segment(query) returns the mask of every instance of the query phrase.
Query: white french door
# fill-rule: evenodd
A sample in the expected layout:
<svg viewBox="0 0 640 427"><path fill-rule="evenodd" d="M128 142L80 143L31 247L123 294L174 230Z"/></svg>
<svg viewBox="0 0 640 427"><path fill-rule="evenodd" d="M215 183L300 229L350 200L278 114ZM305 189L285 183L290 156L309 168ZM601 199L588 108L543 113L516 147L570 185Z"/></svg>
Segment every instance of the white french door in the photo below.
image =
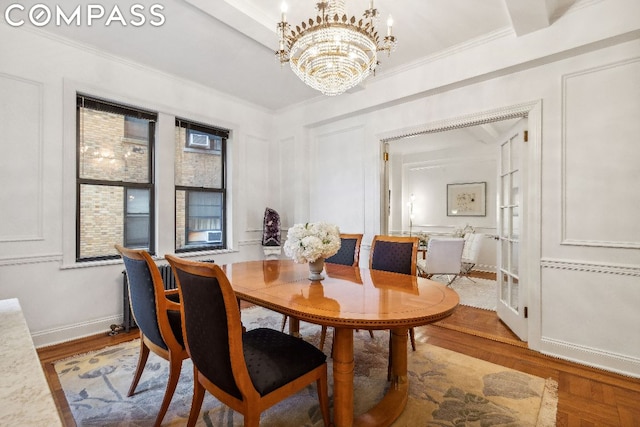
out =
<svg viewBox="0 0 640 427"><path fill-rule="evenodd" d="M526 151L524 147L525 141L527 119L521 119L507 132L498 141L498 164L497 225L498 235L497 264L497 283L498 287L497 304L497 313L500 319L523 341L527 341L527 331L526 284L521 279L521 238L523 211L523 198L525 179L525 159Z"/></svg>

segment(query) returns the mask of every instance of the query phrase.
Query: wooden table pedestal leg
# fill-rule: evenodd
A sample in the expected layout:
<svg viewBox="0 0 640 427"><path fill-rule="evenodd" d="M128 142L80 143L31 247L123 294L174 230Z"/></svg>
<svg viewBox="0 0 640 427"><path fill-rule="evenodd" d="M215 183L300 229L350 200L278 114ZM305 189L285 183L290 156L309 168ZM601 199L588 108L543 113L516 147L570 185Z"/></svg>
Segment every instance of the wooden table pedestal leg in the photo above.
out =
<svg viewBox="0 0 640 427"><path fill-rule="evenodd" d="M300 323L299 319L289 316L289 334L296 337L300 337L299 328L299 323Z"/></svg>
<svg viewBox="0 0 640 427"><path fill-rule="evenodd" d="M353 426L354 392L353 388L354 372L353 343L353 329L341 328L336 327L334 332L333 363L333 377L334 382L333 386L334 422L334 427L349 427Z"/></svg>
<svg viewBox="0 0 640 427"><path fill-rule="evenodd" d="M390 338L392 342L391 348L392 354L388 355L391 359L390 378L390 383L388 391L380 402L366 413L357 417L354 423L355 427L368 426L385 427L391 425L403 412L408 399L408 367L407 344L408 328L392 329Z"/></svg>

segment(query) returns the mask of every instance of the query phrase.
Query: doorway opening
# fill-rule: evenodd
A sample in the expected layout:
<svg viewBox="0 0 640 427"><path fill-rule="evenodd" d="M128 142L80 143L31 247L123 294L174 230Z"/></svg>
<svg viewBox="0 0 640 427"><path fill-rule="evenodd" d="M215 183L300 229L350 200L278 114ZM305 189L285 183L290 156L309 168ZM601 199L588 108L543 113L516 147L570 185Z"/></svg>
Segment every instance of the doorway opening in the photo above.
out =
<svg viewBox="0 0 640 427"><path fill-rule="evenodd" d="M497 187L500 183L498 169L498 139L519 120L527 119L531 143L526 149L529 153L527 166L530 170L523 173L522 179L527 181L523 187L529 187L528 197L539 195L540 157L540 102L532 102L503 109L427 124L417 128L390 133L380 138L383 152L388 154L384 156L381 192L381 232L388 234L452 234L468 226L490 237L498 238L498 220ZM534 249L539 246L539 213L535 209L522 215L521 245L518 270L521 275L519 279L519 288L529 312L529 319L538 315L541 301L529 295L536 295L539 280L531 280L539 274L539 258L526 256L540 252ZM486 215L477 217L447 216L446 197L446 184L473 180L474 166L488 177L481 180L491 182L487 189L492 191L487 208ZM485 253L477 268L477 273L497 274L501 272L496 248ZM525 336L539 336L539 324L524 321ZM477 322L469 321L469 332L480 334L487 331L473 330ZM459 311L469 317L473 311L465 308ZM501 322L493 311L496 324ZM511 325L505 322L507 328L518 329ZM425 210L421 212L420 197ZM496 291L496 301L500 297Z"/></svg>

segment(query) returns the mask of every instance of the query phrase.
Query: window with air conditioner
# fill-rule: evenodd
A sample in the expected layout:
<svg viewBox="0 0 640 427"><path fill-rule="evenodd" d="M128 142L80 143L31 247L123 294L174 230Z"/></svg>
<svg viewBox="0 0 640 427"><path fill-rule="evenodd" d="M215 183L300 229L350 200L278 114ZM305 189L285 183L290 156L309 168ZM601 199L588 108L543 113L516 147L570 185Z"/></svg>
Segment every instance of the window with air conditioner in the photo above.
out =
<svg viewBox="0 0 640 427"><path fill-rule="evenodd" d="M208 154L214 154L221 155L222 137L212 133L208 133L191 129L187 129L186 139L186 143L185 145L187 149L200 150L208 151Z"/></svg>
<svg viewBox="0 0 640 427"><path fill-rule="evenodd" d="M210 140L208 135L204 134L191 132L189 135L188 146L190 148L210 149Z"/></svg>
<svg viewBox="0 0 640 427"><path fill-rule="evenodd" d="M229 131L183 120L176 119L176 156L175 173L176 195L176 252L226 248L226 190L225 167L225 146Z"/></svg>
<svg viewBox="0 0 640 427"><path fill-rule="evenodd" d="M207 234L207 242L210 243L221 243L222 241L222 232L220 231L208 231Z"/></svg>

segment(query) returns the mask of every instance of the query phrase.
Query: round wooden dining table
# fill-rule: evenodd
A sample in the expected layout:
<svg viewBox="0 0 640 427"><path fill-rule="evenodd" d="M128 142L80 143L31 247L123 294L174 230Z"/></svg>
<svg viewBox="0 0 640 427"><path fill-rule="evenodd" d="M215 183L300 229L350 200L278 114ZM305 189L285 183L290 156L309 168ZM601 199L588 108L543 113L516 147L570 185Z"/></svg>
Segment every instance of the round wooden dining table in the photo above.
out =
<svg viewBox="0 0 640 427"><path fill-rule="evenodd" d="M388 426L404 411L408 397L407 354L407 338L409 328L425 325L450 315L459 303L459 298L456 292L442 284L415 276L326 263L323 273L325 279L318 281L310 281L308 264L297 264L290 260L265 260L235 263L222 266L238 298L274 310L290 317L290 331L296 332L300 321L309 322L334 328L333 360L333 422L336 427L359 426ZM354 329L369 329L390 330L390 384L387 392L380 402L367 412L354 418Z"/></svg>

